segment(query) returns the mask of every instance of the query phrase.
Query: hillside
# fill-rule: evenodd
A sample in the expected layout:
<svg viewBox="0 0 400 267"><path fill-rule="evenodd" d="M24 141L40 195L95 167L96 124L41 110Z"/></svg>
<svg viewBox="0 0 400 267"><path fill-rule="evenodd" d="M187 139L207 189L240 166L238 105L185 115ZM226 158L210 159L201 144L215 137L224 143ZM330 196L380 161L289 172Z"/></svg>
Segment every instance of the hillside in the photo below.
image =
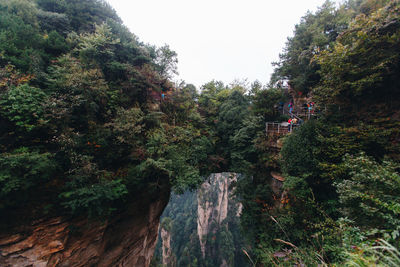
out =
<svg viewBox="0 0 400 267"><path fill-rule="evenodd" d="M185 88L174 88L170 79L176 70L176 53L167 46L159 47L144 44L124 26L114 10L102 0L67 1L39 0L0 0L0 231L2 255L0 261L2 266L34 263L84 266L88 264L103 265L115 264L130 265L139 260L148 264L155 244L159 217L167 202L171 188L180 191L195 186L201 181L199 167L203 160L197 155L206 149L206 140L200 134L201 120L192 100L185 98ZM60 236L53 236L50 226L55 220L59 225ZM127 225L142 225L126 240L120 240L129 235ZM95 231L79 240L73 234L85 232L88 227ZM47 243L56 244L56 248L47 247ZM137 244L148 240L149 244ZM85 245L85 238L90 246Z"/></svg>
<svg viewBox="0 0 400 267"><path fill-rule="evenodd" d="M288 39L269 83L238 81L228 84L215 80L203 84L199 90L190 83L173 81L177 71L177 54L167 45L159 47L144 43L126 28L114 10L104 0L0 0L0 266L149 266L156 245L160 218L173 191L173 199L161 224L161 238L164 244L157 256L164 265L179 266L399 266L400 240L400 2L396 0L349 0L339 4L327 1L314 13L308 12L295 27L294 35ZM239 174L240 179L231 179L230 174Z"/></svg>

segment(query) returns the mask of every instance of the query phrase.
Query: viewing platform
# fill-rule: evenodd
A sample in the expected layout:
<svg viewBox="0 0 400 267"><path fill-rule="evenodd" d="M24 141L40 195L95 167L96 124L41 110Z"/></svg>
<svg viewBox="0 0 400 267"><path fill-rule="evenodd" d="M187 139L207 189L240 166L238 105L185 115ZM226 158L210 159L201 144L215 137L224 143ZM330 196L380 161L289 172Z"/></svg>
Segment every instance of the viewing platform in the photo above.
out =
<svg viewBox="0 0 400 267"><path fill-rule="evenodd" d="M296 128L299 127L299 124L290 124L287 122L280 122L282 123L276 122L266 122L266 134L269 135L273 135L278 136L285 135L291 132Z"/></svg>

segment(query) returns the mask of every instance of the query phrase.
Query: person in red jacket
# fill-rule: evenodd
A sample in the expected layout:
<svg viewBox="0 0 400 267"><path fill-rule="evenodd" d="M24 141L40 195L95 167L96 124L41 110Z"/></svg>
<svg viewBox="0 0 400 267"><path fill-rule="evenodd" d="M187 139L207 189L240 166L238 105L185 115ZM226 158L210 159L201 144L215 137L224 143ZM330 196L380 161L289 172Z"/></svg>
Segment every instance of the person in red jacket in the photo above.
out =
<svg viewBox="0 0 400 267"><path fill-rule="evenodd" d="M288 128L288 132L291 132L292 124L292 118L289 118L288 123L289 123Z"/></svg>

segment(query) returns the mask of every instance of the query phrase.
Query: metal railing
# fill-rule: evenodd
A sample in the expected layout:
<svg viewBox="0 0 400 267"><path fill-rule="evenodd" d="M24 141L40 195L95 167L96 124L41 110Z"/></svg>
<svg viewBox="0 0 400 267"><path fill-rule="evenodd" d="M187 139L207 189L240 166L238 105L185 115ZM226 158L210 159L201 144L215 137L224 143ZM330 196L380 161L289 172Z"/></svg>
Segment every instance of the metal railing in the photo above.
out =
<svg viewBox="0 0 400 267"><path fill-rule="evenodd" d="M308 120L313 116L317 115L317 113L315 110L315 106L312 110L306 109L308 110L302 109L300 111L298 110L293 110L291 114L289 110L287 107L284 107L282 113L282 114L286 114L299 120Z"/></svg>
<svg viewBox="0 0 400 267"><path fill-rule="evenodd" d="M293 117L299 119L297 120L302 120L305 118L303 117L307 117L308 113L302 112L296 111L298 110L293 110L291 114L289 110L289 109L285 107L283 110L283 114L286 114L292 117L293 119Z"/></svg>
<svg viewBox="0 0 400 267"><path fill-rule="evenodd" d="M297 127L298 127L298 124L279 123L277 122L266 122L266 134L269 135L285 135L291 132Z"/></svg>

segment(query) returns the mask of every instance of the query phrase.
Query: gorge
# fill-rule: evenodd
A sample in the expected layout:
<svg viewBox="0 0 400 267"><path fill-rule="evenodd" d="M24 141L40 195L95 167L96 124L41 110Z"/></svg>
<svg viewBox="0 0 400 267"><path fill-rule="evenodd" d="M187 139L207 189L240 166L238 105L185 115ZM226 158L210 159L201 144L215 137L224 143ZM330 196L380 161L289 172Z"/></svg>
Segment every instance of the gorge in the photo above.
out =
<svg viewBox="0 0 400 267"><path fill-rule="evenodd" d="M349 0L339 3L327 1L315 12L308 12L296 26L277 62L269 83L238 81L227 84L214 79L197 88L188 82L174 80L177 73L177 54L169 45L157 46L144 43L126 27L110 5L102 0L0 0L0 266L168 266L212 267L217 266L354 266L361 262L366 266L398 266L400 241L400 41L400 2L396 0Z"/></svg>

